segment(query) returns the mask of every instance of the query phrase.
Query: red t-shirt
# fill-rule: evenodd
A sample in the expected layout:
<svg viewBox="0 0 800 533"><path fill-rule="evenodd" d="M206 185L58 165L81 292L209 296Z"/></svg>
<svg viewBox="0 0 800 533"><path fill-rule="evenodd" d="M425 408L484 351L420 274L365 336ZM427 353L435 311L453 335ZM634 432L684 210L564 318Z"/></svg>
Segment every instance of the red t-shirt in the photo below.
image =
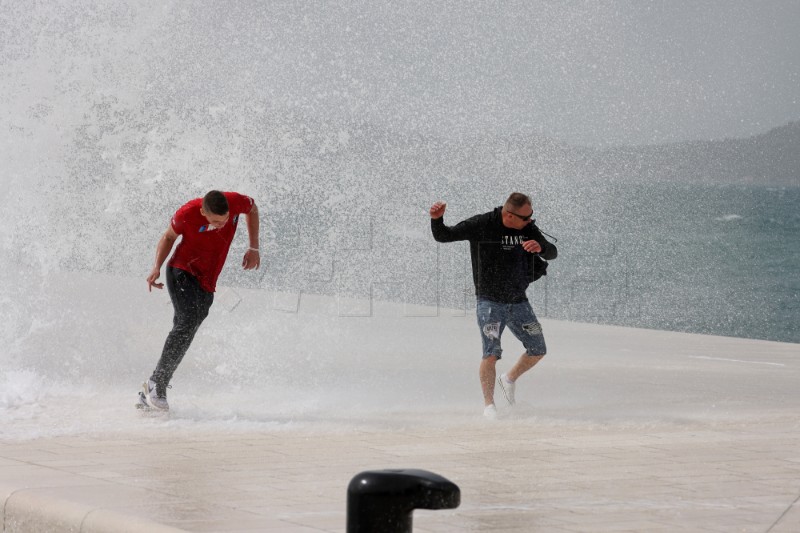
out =
<svg viewBox="0 0 800 533"><path fill-rule="evenodd" d="M253 198L234 192L223 192L229 204L229 219L221 229L215 229L201 213L202 198L191 200L178 209L171 220L172 229L182 237L168 265L188 272L198 279L202 289L208 292L214 292L217 280L225 262L232 241L235 234L240 214L248 214L254 204Z"/></svg>

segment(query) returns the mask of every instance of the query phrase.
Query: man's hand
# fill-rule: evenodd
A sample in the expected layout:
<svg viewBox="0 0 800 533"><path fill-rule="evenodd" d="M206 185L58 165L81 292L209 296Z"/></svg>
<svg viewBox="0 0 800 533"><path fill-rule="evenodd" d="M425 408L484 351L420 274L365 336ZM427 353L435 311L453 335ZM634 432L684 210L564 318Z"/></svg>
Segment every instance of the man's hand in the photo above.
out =
<svg viewBox="0 0 800 533"><path fill-rule="evenodd" d="M260 265L260 254L259 250L253 248L249 248L245 253L242 263L242 265L245 270L258 269Z"/></svg>
<svg viewBox="0 0 800 533"><path fill-rule="evenodd" d="M153 268L150 274L147 278L149 292L154 287L162 290L164 283L156 283L160 275L160 270L171 250L178 236L170 224L159 240L157 246L156 255Z"/></svg>
<svg viewBox="0 0 800 533"><path fill-rule="evenodd" d="M147 279L148 285L148 291L151 292L153 287L159 289L163 289L164 284L156 282L160 276L160 268L156 268L154 267Z"/></svg>
<svg viewBox="0 0 800 533"><path fill-rule="evenodd" d="M432 219L438 219L442 218L446 210L446 202L437 202L432 205L429 212Z"/></svg>
<svg viewBox="0 0 800 533"><path fill-rule="evenodd" d="M532 239L526 241L522 243L523 248L528 252L533 253L541 253L542 249L541 245L536 241Z"/></svg>

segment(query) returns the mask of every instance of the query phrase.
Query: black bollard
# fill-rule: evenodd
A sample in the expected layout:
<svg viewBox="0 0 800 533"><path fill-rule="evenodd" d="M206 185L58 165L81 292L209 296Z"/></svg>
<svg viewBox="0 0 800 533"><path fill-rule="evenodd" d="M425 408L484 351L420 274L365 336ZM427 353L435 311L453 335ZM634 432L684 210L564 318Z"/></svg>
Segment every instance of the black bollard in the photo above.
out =
<svg viewBox="0 0 800 533"><path fill-rule="evenodd" d="M347 533L410 533L412 529L412 514L414 509L450 509L458 507L460 503L460 490L458 486L443 477L428 471L417 469L363 471L351 479L348 488L347 513Z"/></svg>

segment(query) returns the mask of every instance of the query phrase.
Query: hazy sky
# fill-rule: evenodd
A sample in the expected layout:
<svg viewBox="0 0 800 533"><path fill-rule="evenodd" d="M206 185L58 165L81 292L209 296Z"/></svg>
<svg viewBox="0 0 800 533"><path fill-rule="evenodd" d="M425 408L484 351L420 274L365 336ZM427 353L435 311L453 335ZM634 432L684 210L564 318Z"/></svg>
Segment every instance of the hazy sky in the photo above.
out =
<svg viewBox="0 0 800 533"><path fill-rule="evenodd" d="M393 7L372 3L342 8L306 9L302 18L312 31L295 36L299 61L321 67L310 81L332 107L352 101L336 94L363 90L369 103L359 105L359 110L399 125L423 128L435 125L445 130L495 129L533 131L580 143L642 143L752 135L800 118L800 0L759 1L637 0L615 2L505 1L496 2L420 2Z"/></svg>
<svg viewBox="0 0 800 533"><path fill-rule="evenodd" d="M543 134L572 143L597 144L648 143L750 136L800 118L800 0L525 1L422 0L403 2L385 0L299 1L117 1L0 2L0 93L9 105L30 105L36 95L51 99L83 87L86 95L124 93L126 98L214 107L252 103L298 109L322 119L370 120L395 130L424 131L453 136L491 131Z"/></svg>

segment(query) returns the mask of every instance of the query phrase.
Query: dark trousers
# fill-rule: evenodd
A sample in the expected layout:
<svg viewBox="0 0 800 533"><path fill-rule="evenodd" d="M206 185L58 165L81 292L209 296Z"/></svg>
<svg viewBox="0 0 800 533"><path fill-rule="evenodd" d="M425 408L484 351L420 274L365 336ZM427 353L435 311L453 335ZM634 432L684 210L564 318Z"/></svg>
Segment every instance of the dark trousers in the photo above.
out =
<svg viewBox="0 0 800 533"><path fill-rule="evenodd" d="M168 266L166 272L166 284L174 309L173 327L167 338L160 358L150 379L156 383L156 389L159 396L165 396L167 386L171 380L174 373L188 349L200 325L207 316L214 299L214 293L207 292L201 288L197 279L186 271Z"/></svg>

